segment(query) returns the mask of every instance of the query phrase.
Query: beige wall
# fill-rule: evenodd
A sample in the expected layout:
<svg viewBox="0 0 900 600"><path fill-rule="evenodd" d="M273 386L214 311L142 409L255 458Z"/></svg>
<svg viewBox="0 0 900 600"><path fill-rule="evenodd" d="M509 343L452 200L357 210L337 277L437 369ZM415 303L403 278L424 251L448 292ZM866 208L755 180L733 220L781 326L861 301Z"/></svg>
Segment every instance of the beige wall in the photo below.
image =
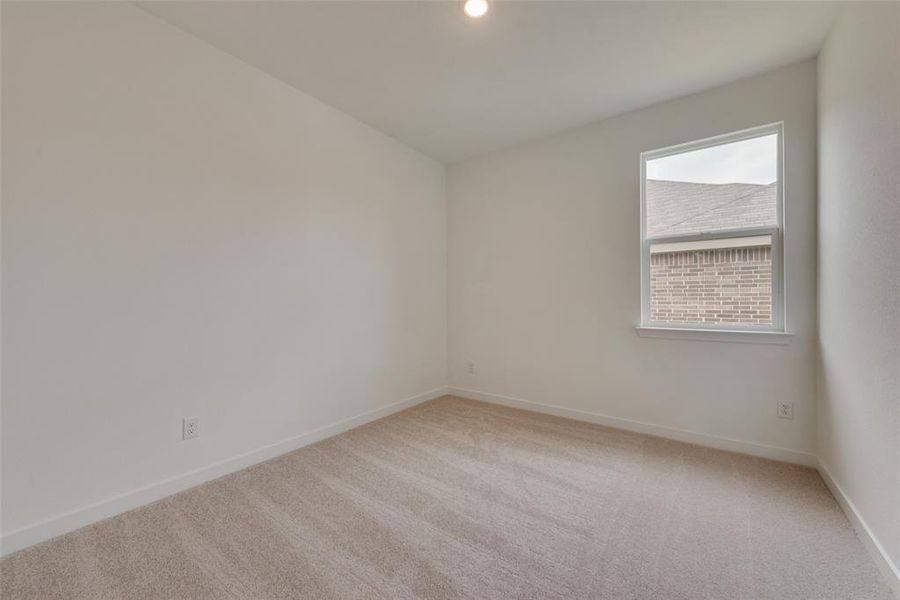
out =
<svg viewBox="0 0 900 600"><path fill-rule="evenodd" d="M809 462L814 445L816 64L809 61L749 79L630 113L569 132L463 162L448 168L450 382L453 387L615 418L613 424L628 426L650 424L663 434L683 429L700 435L706 443L722 437L745 442L740 449ZM784 120L787 327L796 336L785 346L638 338L634 328L640 321L639 155L645 151ZM776 419L777 400L794 402L794 420ZM794 452L768 452L773 447Z"/></svg>
<svg viewBox="0 0 900 600"><path fill-rule="evenodd" d="M272 452L286 451L296 436L446 385L444 166L125 3L4 3L2 16L3 232L2 530L6 542L29 542L132 501L140 501ZM181 417L200 416L201 438L181 442Z"/></svg>
<svg viewBox="0 0 900 600"><path fill-rule="evenodd" d="M894 584L900 594L900 365L900 3L854 3L843 9L819 58L819 316L821 362L819 371L818 454L834 480L842 489L894 565Z"/></svg>

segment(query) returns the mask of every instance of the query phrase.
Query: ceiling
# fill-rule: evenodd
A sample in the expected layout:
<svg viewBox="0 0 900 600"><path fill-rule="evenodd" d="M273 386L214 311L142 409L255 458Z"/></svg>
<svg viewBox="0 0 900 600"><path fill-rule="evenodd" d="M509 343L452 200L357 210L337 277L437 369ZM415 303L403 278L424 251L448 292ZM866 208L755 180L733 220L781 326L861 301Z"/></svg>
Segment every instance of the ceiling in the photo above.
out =
<svg viewBox="0 0 900 600"><path fill-rule="evenodd" d="M816 55L840 5L830 2L639 2L494 1L488 15L479 21L465 18L459 1L343 1L287 2L280 1L212 2L202 1L142 2L140 7L258 68L441 161L450 163L529 139L546 135L647 105L694 92Z"/></svg>

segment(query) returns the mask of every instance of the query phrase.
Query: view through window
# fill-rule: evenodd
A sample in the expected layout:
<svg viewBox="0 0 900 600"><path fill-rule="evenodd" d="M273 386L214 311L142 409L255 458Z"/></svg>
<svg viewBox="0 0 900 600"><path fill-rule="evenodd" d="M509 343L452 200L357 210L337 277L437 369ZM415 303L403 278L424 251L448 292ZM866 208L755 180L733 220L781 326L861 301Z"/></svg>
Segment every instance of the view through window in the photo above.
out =
<svg viewBox="0 0 900 600"><path fill-rule="evenodd" d="M644 154L644 228L643 252L645 285L643 311L645 324L705 328L775 329L780 326L781 302L776 284L779 270L781 233L779 169L780 127L770 127Z"/></svg>

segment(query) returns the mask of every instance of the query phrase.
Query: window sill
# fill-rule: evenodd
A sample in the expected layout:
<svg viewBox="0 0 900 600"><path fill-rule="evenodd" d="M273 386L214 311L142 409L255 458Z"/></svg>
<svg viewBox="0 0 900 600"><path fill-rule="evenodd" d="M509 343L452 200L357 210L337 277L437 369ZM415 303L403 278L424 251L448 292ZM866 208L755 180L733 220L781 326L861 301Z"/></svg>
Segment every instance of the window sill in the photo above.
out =
<svg viewBox="0 0 900 600"><path fill-rule="evenodd" d="M640 326L636 328L637 335L641 337L680 340L739 343L786 345L791 343L794 334L789 333L772 331L724 330L716 329L698 329L667 327L652 327Z"/></svg>

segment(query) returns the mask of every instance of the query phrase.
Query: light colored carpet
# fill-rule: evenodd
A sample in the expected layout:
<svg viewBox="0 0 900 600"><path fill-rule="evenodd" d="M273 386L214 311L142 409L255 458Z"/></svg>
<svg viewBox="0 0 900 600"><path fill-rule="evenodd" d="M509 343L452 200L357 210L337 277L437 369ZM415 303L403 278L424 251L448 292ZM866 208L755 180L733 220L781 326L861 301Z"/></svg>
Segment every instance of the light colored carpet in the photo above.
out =
<svg viewBox="0 0 900 600"><path fill-rule="evenodd" d="M268 598L701 599L892 599L888 588L816 472L808 469L451 397L445 397L7 557L0 564L2 599Z"/></svg>

